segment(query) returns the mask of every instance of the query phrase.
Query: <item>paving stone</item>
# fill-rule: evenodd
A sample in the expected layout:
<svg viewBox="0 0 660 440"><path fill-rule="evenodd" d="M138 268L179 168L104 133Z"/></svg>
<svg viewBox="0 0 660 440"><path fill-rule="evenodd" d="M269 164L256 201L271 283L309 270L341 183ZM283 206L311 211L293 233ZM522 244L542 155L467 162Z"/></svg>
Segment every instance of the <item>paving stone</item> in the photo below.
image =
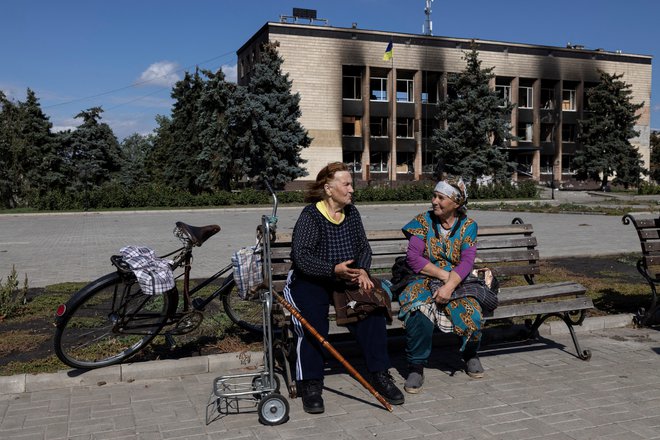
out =
<svg viewBox="0 0 660 440"><path fill-rule="evenodd" d="M389 413L358 383L340 368L331 367L326 378L326 413L312 416L303 411L300 399L287 399L290 406L290 422L273 427L259 425L255 401L241 401L240 412L223 413L207 425L206 413L211 384L217 373L210 373L112 383L102 386L92 385L0 395L0 438L81 439L217 439L360 439L369 438L402 440L407 438L498 439L507 440L528 439L571 440L617 438L626 439L660 439L660 358L656 350L660 345L660 333L653 329L603 329L583 335L581 341L593 350L593 360L585 362L553 345L524 346L510 352L490 351L482 358L488 369L486 380L471 380L461 371L453 375L444 360L454 355L452 350L434 349L434 359L427 371L424 391L415 395L406 394L406 403ZM558 336L559 345L570 347L570 337ZM392 369L397 384L403 383L403 375ZM394 363L402 363L402 354L392 353Z"/></svg>

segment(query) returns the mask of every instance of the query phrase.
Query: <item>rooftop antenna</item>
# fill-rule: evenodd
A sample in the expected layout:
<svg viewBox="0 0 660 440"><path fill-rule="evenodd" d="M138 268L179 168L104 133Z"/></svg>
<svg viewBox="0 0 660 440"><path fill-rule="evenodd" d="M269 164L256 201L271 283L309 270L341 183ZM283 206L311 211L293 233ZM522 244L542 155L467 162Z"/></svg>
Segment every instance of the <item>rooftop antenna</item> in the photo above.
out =
<svg viewBox="0 0 660 440"><path fill-rule="evenodd" d="M426 35L432 36L433 34L431 16L431 5L433 1L434 0L425 0L426 5L424 11L426 16L425 23L423 26L423 34Z"/></svg>

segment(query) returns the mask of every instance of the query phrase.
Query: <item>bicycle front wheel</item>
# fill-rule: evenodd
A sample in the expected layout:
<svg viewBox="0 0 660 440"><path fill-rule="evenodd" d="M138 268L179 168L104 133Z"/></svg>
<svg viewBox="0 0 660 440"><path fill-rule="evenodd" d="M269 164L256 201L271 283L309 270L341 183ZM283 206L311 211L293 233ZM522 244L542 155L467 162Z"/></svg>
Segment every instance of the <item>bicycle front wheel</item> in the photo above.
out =
<svg viewBox="0 0 660 440"><path fill-rule="evenodd" d="M55 352L60 360L71 367L85 369L98 368L122 362L135 354L142 349L157 335L164 325L172 307L176 307L178 295L175 290L159 295L144 295L134 277L123 277L116 272L107 275L91 283L72 297L66 305L66 311L58 319L54 342Z"/></svg>
<svg viewBox="0 0 660 440"><path fill-rule="evenodd" d="M240 297L232 274L230 274L223 283L223 289L226 289L226 293L223 296L223 305L226 313L232 322L244 329L252 332L259 333L263 333L263 302L258 298L245 300Z"/></svg>

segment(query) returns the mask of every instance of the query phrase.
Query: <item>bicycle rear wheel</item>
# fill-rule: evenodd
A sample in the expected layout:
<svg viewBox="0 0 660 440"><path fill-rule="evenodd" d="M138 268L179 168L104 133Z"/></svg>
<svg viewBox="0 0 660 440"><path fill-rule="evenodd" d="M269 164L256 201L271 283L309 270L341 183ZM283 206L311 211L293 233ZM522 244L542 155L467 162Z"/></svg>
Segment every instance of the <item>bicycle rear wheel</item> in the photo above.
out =
<svg viewBox="0 0 660 440"><path fill-rule="evenodd" d="M226 313L233 322L242 328L252 332L259 333L263 333L263 302L258 298L245 300L240 297L232 274L230 274L223 284L223 288L229 291L223 295L223 305Z"/></svg>
<svg viewBox="0 0 660 440"><path fill-rule="evenodd" d="M58 317L54 343L55 352L60 360L71 367L87 369L102 367L122 362L142 349L157 335L164 325L172 307L176 307L178 296L176 289L162 295L147 295L143 294L135 278L123 276L116 272L107 275L89 284L71 298L65 305L66 309L62 315Z"/></svg>

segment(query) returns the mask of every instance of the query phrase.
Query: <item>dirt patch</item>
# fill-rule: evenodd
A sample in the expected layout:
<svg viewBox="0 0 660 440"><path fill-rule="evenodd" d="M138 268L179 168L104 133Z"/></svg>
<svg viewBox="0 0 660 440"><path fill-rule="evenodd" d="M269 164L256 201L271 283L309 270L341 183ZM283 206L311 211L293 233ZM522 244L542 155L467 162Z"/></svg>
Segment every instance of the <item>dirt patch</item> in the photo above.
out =
<svg viewBox="0 0 660 440"><path fill-rule="evenodd" d="M635 267L636 257L632 255L585 258L561 258L542 261L542 275L537 278L538 282L572 280L585 285L597 308L590 315L622 313L633 313L641 306L647 306L650 299L649 289ZM27 297L29 305L23 314L0 323L0 375L49 371L68 368L54 356L52 339L54 334L54 312L58 304L72 294L59 290L29 289ZM161 337L131 360L142 361L158 359L168 359L251 350L262 351L261 335L256 335L233 326L221 329L215 334L212 327L208 333L186 341L173 350Z"/></svg>

